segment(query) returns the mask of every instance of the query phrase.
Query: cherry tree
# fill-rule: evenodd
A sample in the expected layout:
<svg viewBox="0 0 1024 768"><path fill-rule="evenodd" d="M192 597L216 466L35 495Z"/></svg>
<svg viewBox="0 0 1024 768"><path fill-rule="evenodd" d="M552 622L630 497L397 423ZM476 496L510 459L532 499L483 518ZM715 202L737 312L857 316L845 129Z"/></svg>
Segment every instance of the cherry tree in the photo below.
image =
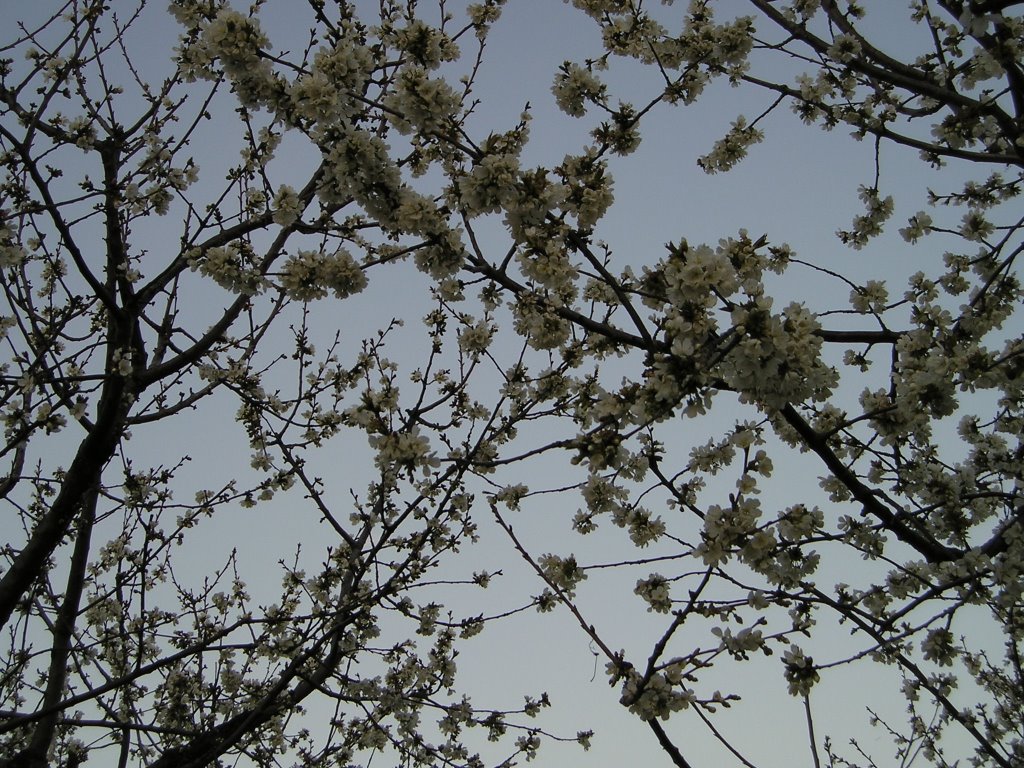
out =
<svg viewBox="0 0 1024 768"><path fill-rule="evenodd" d="M2 578L4 757L10 766L75 765L89 757L120 764L209 765L232 753L266 766L285 753L311 764L349 764L355 754L393 748L412 764L475 763L459 736L466 725L479 725L496 739L511 729L509 755L535 750L538 729L504 724L515 712L475 709L454 685L456 645L480 629L471 617L453 616L428 599L431 567L475 535L466 480L478 455L503 440L518 420L474 399L467 388L487 329L463 323L448 299L464 246L438 201L415 191L405 178L422 166L422 149L412 142L396 157L384 142L398 110L441 62L480 48L482 21L433 27L393 6L382 7L373 32L344 4L329 13L317 3L306 9L313 36L294 59L275 58L256 18L223 4L183 3L170 9L72 1L17 28L3 65L3 200L4 372L6 543ZM237 551L197 569L189 543L201 543L222 511L270 504L290 492L291 504L320 521L326 548L312 543L315 572L294 552L278 552L261 569L277 569L278 596L251 596ZM353 339L338 326L338 308L365 288L372 272L411 259L450 284L423 294L430 311L420 342L421 360L389 361L385 352L395 322ZM309 468L306 456L341 431L364 447L363 487L339 488ZM249 453L249 467L208 487L183 477L197 442L221 440L223 454ZM191 436L146 465L140 441L169 420L188 420ZM162 79L149 79L142 27L156 14L169 40ZM206 431L225 407L236 414L241 443ZM311 696L327 709L317 733L296 722ZM472 79L460 90L438 89L453 115L465 107ZM407 117L437 128L445 118L431 109ZM488 572L465 575L464 588L487 586ZM512 708L525 717L540 708L539 699ZM281 145L297 153L274 163ZM334 336L314 332L333 321Z"/></svg>
<svg viewBox="0 0 1024 768"><path fill-rule="evenodd" d="M287 30L267 22L275 4L178 0L165 7L71 0L8 31L2 70L2 205L4 510L0 756L10 766L76 765L88 758L126 765L368 764L377 752L402 765L486 765L497 741L502 765L533 758L544 739L590 743L590 732L563 734L544 726L545 693L478 703L455 663L466 642L486 650L490 626L515 613L565 611L603 662L624 716L640 718L672 764L695 767L694 732L710 735L737 764L760 765L756 745L737 737L729 716L761 695L744 671L768 665L802 708L807 757L816 765L1017 765L1024 758L1022 396L1020 167L1024 166L1024 23L1013 2L696 0L653 7L637 0L573 0L600 45L589 58L566 61L542 90L587 137L558 164L531 167L525 159L533 115L527 107L515 124L479 126L489 97L475 88L505 3L288 3ZM615 170L632 161L657 115L696 106L723 81L756 107L695 159L697 172L725 173L770 142L773 120L843 133L873 149L859 194L865 208L836 234L835 248L869 252L894 228L922 259L907 281L845 273L785 245L786 232L747 232L743 210L717 243L689 242L684 223L661 253L633 253L607 230ZM225 519L254 508L319 526L306 551L273 553L277 593L255 596L247 541L197 570L195 554ZM904 712L870 714L889 742L886 755L819 726L831 703L814 693L848 669L873 677L865 703L902 696ZM513 604L479 612L477 596L502 570L467 571L459 555L486 534L535 576ZM190 466L204 427L228 411L247 462L213 485ZM589 588L602 600L647 616L631 648L618 648ZM555 500L572 535L538 544L527 513ZM886 175L893 156L915 158L944 188L909 188ZM365 326L376 305L398 279L404 293L375 328ZM158 57L144 29L155 22L175 41ZM538 462L565 462L557 482L534 470ZM881 43L893 23L903 24L900 51ZM166 425L191 424L188 439L166 441ZM807 296L807 275L840 289ZM920 211L893 223L897 205Z"/></svg>
<svg viewBox="0 0 1024 768"><path fill-rule="evenodd" d="M907 724L874 718L890 734L899 763L1014 765L1022 756L1020 415L1021 293L1017 272L1021 151L1021 19L1008 3L912 2L901 18L905 60L873 44L881 9L858 3L750 1L745 14L716 19L726 3L694 2L686 11L653 11L636 3L576 2L600 27L605 48L587 61L566 63L553 86L558 103L569 116L600 115L591 151L594 161L635 151L645 116L662 103L690 104L718 78L765 94L764 108L754 117L737 116L729 132L696 162L709 174L730 170L764 137L761 127L788 106L802 121L873 143L875 163L859 193L866 208L837 237L852 249L866 249L892 216L895 201L887 192L883 149L910 149L925 163L967 180L950 189L926 192L932 212L915 213L899 231L907 241L939 252L903 286L853 279L804 259L783 243L740 230L711 246L675 240L661 259L633 269L592 237L589 223L550 214L538 242L518 246L527 258L519 279L483 253L475 254L477 267L521 301L542 286L547 309L577 334L533 336L582 358L641 352L635 371L614 385L590 374L566 381L577 461L589 471L574 528L584 537L607 523L624 529L636 547L658 549L658 569L636 580L635 594L666 620L648 655L630 658L608 645L580 612L580 626L608 658L609 675L622 686L622 703L648 723L677 765L690 765L681 743L658 720L689 709L746 765L755 764L715 728L713 716L736 694L708 688L711 667L776 653L791 694L805 701L809 747L815 764L880 765L855 741L852 753L816 739L810 694L822 676L849 665L890 666L907 704ZM762 503L762 491L778 494L773 471L789 448L811 457L825 495L817 504L805 486L773 509ZM646 64L663 87L650 104L617 103L601 76L623 58ZM554 597L571 608L588 568L573 555L536 556L522 549ZM822 273L847 289L848 304L813 310L788 277L799 269ZM680 422L697 422L722 410L741 414L729 428L715 422L707 442L679 452ZM820 641L829 624L853 636L851 646ZM852 552L865 563L836 568ZM732 477L735 486L723 488L714 475Z"/></svg>

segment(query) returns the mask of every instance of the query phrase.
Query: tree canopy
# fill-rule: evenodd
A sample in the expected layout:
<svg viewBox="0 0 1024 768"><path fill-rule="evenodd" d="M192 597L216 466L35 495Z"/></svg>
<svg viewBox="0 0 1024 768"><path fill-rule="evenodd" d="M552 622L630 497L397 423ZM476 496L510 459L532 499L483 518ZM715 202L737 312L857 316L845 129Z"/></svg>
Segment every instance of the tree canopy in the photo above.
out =
<svg viewBox="0 0 1024 768"><path fill-rule="evenodd" d="M531 4L538 26L548 13L573 13L595 49L569 58L506 120L502 93L479 85L513 2L174 0L170 3L73 0L13 8L0 53L0 326L3 330L0 597L0 765L31 768L92 763L117 766L300 765L507 766L542 757L545 742L577 742L599 759L602 732L562 732L544 719L558 696L501 688L478 692L459 666L538 613L563 613L595 658L600 690L646 727L666 764L769 766L738 714L780 698L801 704L792 759L817 766L1018 766L1024 763L1024 330L1019 256L1024 248L1024 17L1016 0L664 0L572 0L571 6ZM862 205L829 242L842 261L786 245L796 232L751 230L742 207L724 212L733 224L707 243L692 238L682 204L661 249L611 223L622 194L613 182L635 162L660 115L688 114L712 98L740 105L723 134L706 148L678 141L695 174L724 174L780 140L830 132L867 152L855 179L831 178L834 189L856 188ZM581 138L559 161L535 163L533 150L556 141L533 124L556 107ZM852 724L827 720L841 679L856 714L885 737L868 744ZM604 605L632 627L628 648ZM279 534L252 537L258 513Z"/></svg>

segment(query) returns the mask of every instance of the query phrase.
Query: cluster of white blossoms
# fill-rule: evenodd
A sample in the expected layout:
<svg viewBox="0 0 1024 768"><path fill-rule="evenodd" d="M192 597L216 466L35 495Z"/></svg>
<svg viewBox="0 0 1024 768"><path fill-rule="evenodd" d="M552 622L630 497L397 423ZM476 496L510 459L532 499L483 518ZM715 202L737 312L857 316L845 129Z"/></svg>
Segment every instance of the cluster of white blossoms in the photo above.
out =
<svg viewBox="0 0 1024 768"><path fill-rule="evenodd" d="M287 88L287 100L283 106L283 112L292 120L308 121L315 129L315 136L322 137L328 128L335 126L355 113L360 107L360 102L354 95L362 93L372 70L373 58L368 48L360 43L355 34L345 34L332 47L319 49L315 54L309 71L300 75ZM349 22L342 22L343 29L349 29Z"/></svg>
<svg viewBox="0 0 1024 768"><path fill-rule="evenodd" d="M290 110L290 118L300 123L304 122L315 125L333 124L346 115L344 105L351 103L323 71L316 69L300 76L288 86L286 91Z"/></svg>
<svg viewBox="0 0 1024 768"><path fill-rule="evenodd" d="M621 505L612 512L612 520L615 525L626 530L632 543L638 547L643 548L657 541L665 534L667 527L663 519L644 507L629 505Z"/></svg>
<svg viewBox="0 0 1024 768"><path fill-rule="evenodd" d="M19 266L27 257L27 252L6 221L2 220L6 218L6 211L0 211L0 269Z"/></svg>
<svg viewBox="0 0 1024 768"><path fill-rule="evenodd" d="M968 91L974 91L981 83L1002 78L1005 74L1005 69L1002 63L989 51L979 46L975 46L972 52L971 61L971 66L963 68L959 75L959 82L962 88ZM1019 41L1013 45L1019 46ZM1018 46L1018 55L1020 50Z"/></svg>
<svg viewBox="0 0 1024 768"><path fill-rule="evenodd" d="M461 97L443 78L431 77L425 67L408 64L400 70L395 81L395 89L386 101L386 106L393 110L392 121L402 133L410 133L414 130L427 134L443 132L450 129L461 107Z"/></svg>
<svg viewBox="0 0 1024 768"><path fill-rule="evenodd" d="M502 211L504 206L510 205L515 201L517 194L516 186L519 174L519 159L515 154L505 153L494 153L486 155L475 164L470 172L458 181L459 201L469 215L474 216L486 213L497 213Z"/></svg>
<svg viewBox="0 0 1024 768"><path fill-rule="evenodd" d="M570 555L564 557L552 554L546 554L539 557L537 562L545 578L552 587L557 589L567 597L573 597L578 584L588 578L585 569L581 568L574 557Z"/></svg>
<svg viewBox="0 0 1024 768"><path fill-rule="evenodd" d="M442 281L455 275L463 266L467 255L463 241L463 233L460 227L444 228L439 234L432 234L430 242L416 251L414 258L417 267L434 278Z"/></svg>
<svg viewBox="0 0 1024 768"><path fill-rule="evenodd" d="M458 340L460 349L463 353L471 355L478 355L486 351L489 346L496 329L491 323L482 320L468 326L459 332Z"/></svg>
<svg viewBox="0 0 1024 768"><path fill-rule="evenodd" d="M771 314L769 300L760 299L732 311L732 319L737 332L746 334L723 360L721 374L741 396L741 400L756 403L770 409L778 409L791 402L822 401L827 398L838 380L838 373L823 361L821 355L822 340L817 334L821 324L803 304L791 303L779 314Z"/></svg>
<svg viewBox="0 0 1024 768"><path fill-rule="evenodd" d="M517 301L513 307L514 317L514 326L517 333L526 338L531 347L540 350L554 349L565 343L571 334L572 328L569 322L559 315L549 298L537 292L524 292L517 295Z"/></svg>
<svg viewBox="0 0 1024 768"><path fill-rule="evenodd" d="M297 221L302 214L302 203L294 189L288 185L281 185L274 197L272 218L275 223L283 227L288 227Z"/></svg>
<svg viewBox="0 0 1024 768"><path fill-rule="evenodd" d="M806 124L811 125L822 119L827 111L821 106L834 97L836 90L835 77L829 72L822 70L813 74L803 73L797 75L795 84L801 98L792 102L791 109Z"/></svg>
<svg viewBox="0 0 1024 768"><path fill-rule="evenodd" d="M646 578L637 581L633 592L643 599L648 605L648 611L654 611L660 613L668 613L672 608L672 601L670 591L670 583L665 577L657 573L653 573Z"/></svg>
<svg viewBox="0 0 1024 768"><path fill-rule="evenodd" d="M450 273L463 263L459 233L448 228L436 205L407 186L384 138L378 132L364 129L352 117L366 108L364 92L375 65L375 56L351 21L339 22L346 33L314 53L311 62L290 81L273 69L264 51L269 45L256 20L224 7L212 13L185 1L177 11L192 35L183 42L179 58L182 67L194 77L215 78L217 61L245 106L263 106L287 124L299 127L316 141L324 153L324 169L317 192L326 205L345 204L352 200L390 231L418 234L433 238L432 251L422 258L431 274ZM458 46L441 31L414 19L406 27L379 30L385 40L410 58L399 70L382 103L384 111L399 128L422 135L444 130L456 116L463 98L442 79L429 76L427 72L458 55ZM293 223L301 212L291 189L280 188L273 210L274 221L285 227ZM287 271L294 272L299 266L292 264Z"/></svg>
<svg viewBox="0 0 1024 768"><path fill-rule="evenodd" d="M851 291L849 300L852 307L857 311L863 313L875 313L879 314L885 311L889 300L889 295L885 282L877 280L868 280L861 286L856 287Z"/></svg>
<svg viewBox="0 0 1024 768"><path fill-rule="evenodd" d="M282 84L275 74L269 61L259 54L269 46L269 40L260 28L256 19L244 15L228 7L223 7L203 28L198 44L187 46L181 49L180 63L188 67L186 75L211 79L216 77L211 67L214 60L219 61L225 72L231 79L239 99L245 106L257 106L274 100L282 90Z"/></svg>
<svg viewBox="0 0 1024 768"><path fill-rule="evenodd" d="M390 473L402 468L411 474L418 472L428 474L440 465L440 461L431 448L429 438L416 427L399 431L370 435L368 441L375 450L375 463L382 471Z"/></svg>
<svg viewBox="0 0 1024 768"><path fill-rule="evenodd" d="M829 56L838 61L844 63L849 63L858 57L861 52L861 42L856 36L847 34L839 34L834 37L832 43L827 52Z"/></svg>
<svg viewBox="0 0 1024 768"><path fill-rule="evenodd" d="M583 116L585 112L585 107L588 102L603 103L607 87L590 71L575 63L566 61L562 66L561 70L556 76L551 90L560 109L570 116L577 117Z"/></svg>
<svg viewBox="0 0 1024 768"><path fill-rule="evenodd" d="M803 504L797 504L787 508L778 514L778 531L783 540L790 542L797 542L810 537L824 526L824 513L816 506L809 507Z"/></svg>
<svg viewBox="0 0 1024 768"><path fill-rule="evenodd" d="M562 178L564 183L569 189L563 209L567 212L575 215L578 227L585 230L591 228L603 217L614 201L612 190L612 180L607 171L607 163L605 159L598 156L592 148L581 154L566 156L563 161L555 170Z"/></svg>
<svg viewBox="0 0 1024 768"><path fill-rule="evenodd" d="M863 248L870 239L880 234L886 221L890 218L894 209L894 202L892 196L880 197L878 187L861 185L859 189L859 197L865 204L866 212L855 217L850 230L840 230L837 234L843 242L857 249Z"/></svg>
<svg viewBox="0 0 1024 768"><path fill-rule="evenodd" d="M576 514L573 524L574 529L583 534L589 533L595 530L597 526L595 519L603 514L620 510L628 498L628 494L623 488L596 474L590 474L582 487L581 491L587 510L579 510Z"/></svg>
<svg viewBox="0 0 1024 768"><path fill-rule="evenodd" d="M736 549L750 542L755 535L765 531L758 531L757 525L762 515L760 500L755 496L736 496L729 506L711 505L706 510L701 544L696 547L694 551L708 565L719 565L725 562Z"/></svg>
<svg viewBox="0 0 1024 768"><path fill-rule="evenodd" d="M969 341L962 333L966 323L955 323L948 311L927 300L922 300L915 308L920 324L917 329L903 333L896 345L899 365L892 377L892 389L867 388L861 393L860 404L866 414L870 416L870 423L885 445L897 445L912 435L916 441L926 442L932 437L932 420L956 413L960 400L960 391L982 385L986 388L997 383L978 376L977 365L994 356L978 344L977 338ZM976 317L979 332L988 331L986 317ZM994 315L997 328L1001 320L1001 311ZM944 336L950 341L937 344Z"/></svg>
<svg viewBox="0 0 1024 768"><path fill-rule="evenodd" d="M330 290L336 298L345 298L362 290L367 284L365 275L350 253L344 249L339 249L331 254L315 251L300 250L296 255L288 257L281 267L279 278L281 286L289 296L299 301L308 301L325 297Z"/></svg>
<svg viewBox="0 0 1024 768"><path fill-rule="evenodd" d="M694 692L680 685L673 684L664 673L654 673L643 679L635 670L630 670L622 689L621 703L628 706L629 710L644 721L659 718L666 721L672 713L688 708L696 701Z"/></svg>
<svg viewBox="0 0 1024 768"><path fill-rule="evenodd" d="M715 142L711 151L698 159L699 166L707 173L712 174L729 170L746 157L749 147L762 141L764 137L763 133L752 125L748 125L745 117L741 115L731 125L725 136Z"/></svg>
<svg viewBox="0 0 1024 768"><path fill-rule="evenodd" d="M251 246L243 241L235 240L226 245L192 250L187 257L191 268L212 279L220 286L235 293L250 295L259 293L265 285L265 279L260 275Z"/></svg>
<svg viewBox="0 0 1024 768"><path fill-rule="evenodd" d="M517 260L524 275L538 285L548 289L564 298L573 296L575 280L579 272L566 252L564 243L549 237L545 238L534 236L529 239L538 244L517 252ZM531 235L540 234L535 232L527 232Z"/></svg>
<svg viewBox="0 0 1024 768"><path fill-rule="evenodd" d="M174 155L166 139L155 132L148 132L145 136L146 155L135 172L130 175L120 194L125 207L134 215L143 215L152 212L162 216L169 212L171 202L176 195L183 193L198 180L198 167L190 157L181 166L174 163Z"/></svg>
<svg viewBox="0 0 1024 768"><path fill-rule="evenodd" d="M691 384L696 385L717 374L744 400L768 409L778 409L790 402L827 399L837 379L837 373L821 359L820 326L815 316L802 304L790 303L780 314L772 311L772 300L764 293L763 276L764 270L782 271L788 258L788 249L781 247L770 257L762 252L743 232L739 238L720 241L718 247L679 245L669 246L669 256L653 268L646 269L642 280L644 303L664 313L661 324L676 366L663 366L659 376L657 358L651 361L649 383L659 388L659 398L682 397L688 390L678 385L681 369L692 369ZM692 402L692 412L701 413L700 400ZM726 318L731 327L723 333L721 326Z"/></svg>
<svg viewBox="0 0 1024 768"><path fill-rule="evenodd" d="M426 23L421 19L415 18L408 21L406 25L391 32L385 39L407 55L413 63L428 70L435 70L445 62L457 61L460 54L459 45L443 31Z"/></svg>
<svg viewBox="0 0 1024 768"><path fill-rule="evenodd" d="M514 199L505 206L504 222L512 235L526 247L547 251L550 247L548 243L563 244L568 230L564 223L555 224L550 218L552 214L563 206L570 192L570 187L566 184L554 181L544 168L521 172Z"/></svg>
<svg viewBox="0 0 1024 768"><path fill-rule="evenodd" d="M788 684L789 693L794 696L804 696L808 695L812 687L819 679L819 674L813 663L813 659L805 654L798 646L793 645L783 653L783 660L785 667L784 674Z"/></svg>
<svg viewBox="0 0 1024 768"><path fill-rule="evenodd" d="M731 627L716 627L711 628L712 634L719 638L720 642L719 648L725 651L735 658L746 661L750 653L765 650L766 642L761 630L753 627L746 627L734 633Z"/></svg>
<svg viewBox="0 0 1024 768"><path fill-rule="evenodd" d="M934 661L940 666L951 666L954 659L958 654L953 633L945 628L937 628L929 631L920 645L925 658Z"/></svg>
<svg viewBox="0 0 1024 768"><path fill-rule="evenodd" d="M384 140L374 133L355 127L346 127L333 137L325 156L325 170L318 193L326 203L342 203L354 198L370 215L383 217L385 221L392 221L392 211L398 207L399 191L402 185L400 171L390 155L388 146Z"/></svg>

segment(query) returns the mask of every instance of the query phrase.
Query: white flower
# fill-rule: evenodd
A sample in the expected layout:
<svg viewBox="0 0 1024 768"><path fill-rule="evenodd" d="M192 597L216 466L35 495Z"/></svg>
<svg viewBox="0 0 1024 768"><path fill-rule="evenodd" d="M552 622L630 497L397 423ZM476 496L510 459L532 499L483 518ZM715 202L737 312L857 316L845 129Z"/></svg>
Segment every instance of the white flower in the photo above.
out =
<svg viewBox="0 0 1024 768"><path fill-rule="evenodd" d="M25 249L15 238L14 233L6 223L0 223L0 268L16 267L23 262L27 255Z"/></svg>
<svg viewBox="0 0 1024 768"><path fill-rule="evenodd" d="M425 23L419 19L412 19L407 26L397 31L394 36L397 47L410 56L415 63L429 70L437 69L442 62L458 60L459 52L458 45L444 32Z"/></svg>
<svg viewBox="0 0 1024 768"><path fill-rule="evenodd" d="M912 216L908 221L908 226L899 230L900 235L909 243L916 243L918 239L930 232L932 228L932 218L925 212L921 211Z"/></svg>
<svg viewBox="0 0 1024 768"><path fill-rule="evenodd" d="M579 566L574 556L562 557L552 554L546 554L539 557L537 562L547 580L569 597L573 597L576 586L581 582L587 579L587 575L584 569Z"/></svg>
<svg viewBox="0 0 1024 768"><path fill-rule="evenodd" d="M832 45L828 48L828 54L836 60L844 63L848 63L852 61L861 54L862 49L860 41L854 36L845 34L835 35Z"/></svg>
<svg viewBox="0 0 1024 768"><path fill-rule="evenodd" d="M855 310L862 313L880 313L884 311L888 302L888 292L883 281L868 280L864 285L853 289L850 294L850 303Z"/></svg>
<svg viewBox="0 0 1024 768"><path fill-rule="evenodd" d="M250 247L246 244L236 241L224 246L208 248L203 251L194 251L191 255L189 261L191 268L211 278L225 289L242 294L255 294L263 287L263 279L254 269Z"/></svg>
<svg viewBox="0 0 1024 768"><path fill-rule="evenodd" d="M459 180L460 201L470 216L474 216L484 213L499 213L503 205L514 201L516 192L515 186L518 177L519 163L515 156L507 154L489 154L483 158L474 167L470 173Z"/></svg>
<svg viewBox="0 0 1024 768"><path fill-rule="evenodd" d="M272 217L274 222L285 227L289 226L299 219L301 212L301 203L295 190L288 185L282 185L278 190L273 201L273 212Z"/></svg>
<svg viewBox="0 0 1024 768"><path fill-rule="evenodd" d="M646 579L637 580L634 592L649 604L648 612L653 611L661 613L668 613L672 607L672 603L668 580L660 574L654 573Z"/></svg>
<svg viewBox="0 0 1024 768"><path fill-rule="evenodd" d="M677 690L665 675L658 673L651 675L645 682L634 670L624 683L620 701L642 720L651 720L657 717L667 721L671 713L689 707L695 700L694 691L684 688Z"/></svg>
<svg viewBox="0 0 1024 768"><path fill-rule="evenodd" d="M481 321L462 330L459 334L459 347L464 353L472 355L477 355L485 351L489 346L494 330L489 323L485 321Z"/></svg>
<svg viewBox="0 0 1024 768"><path fill-rule="evenodd" d="M819 675L813 664L812 658L805 655L797 645L791 645L789 649L783 653L783 662L785 666L784 676L788 683L789 693L794 696L804 696L809 694L811 688L819 680Z"/></svg>
<svg viewBox="0 0 1024 768"><path fill-rule="evenodd" d="M554 349L566 342L572 331L570 324L556 313L555 308L540 294L524 292L518 295L518 300L513 309L515 317L514 325L517 332L526 338L531 347L539 350Z"/></svg>
<svg viewBox="0 0 1024 768"><path fill-rule="evenodd" d="M466 254L461 237L462 232L461 228L446 230L441 234L434 237L433 241L417 250L414 257L417 267L433 277L442 281L440 287L450 290L459 284L452 280L444 281L458 273L465 261Z"/></svg>
<svg viewBox="0 0 1024 768"><path fill-rule="evenodd" d="M375 463L382 470L404 469L410 472L418 470L426 474L441 464L431 449L429 439L420 433L418 428L414 427L405 431L373 436L369 438L370 445L376 449Z"/></svg>
<svg viewBox="0 0 1024 768"><path fill-rule="evenodd" d="M322 297L329 290L338 298L344 298L362 291L367 283L366 277L350 253L344 249L339 249L332 254L300 251L298 256L288 261L285 267L283 281L289 280L285 287L296 298L303 300Z"/></svg>
<svg viewBox="0 0 1024 768"><path fill-rule="evenodd" d="M326 203L341 203L352 197L371 215L388 224L393 223L395 214L400 201L401 173L389 153L388 145L377 135L361 129L349 127L335 140L331 143L325 157L324 175L318 193Z"/></svg>
<svg viewBox="0 0 1024 768"><path fill-rule="evenodd" d="M760 130L752 126L748 126L744 116L740 115L732 124L726 135L715 143L711 152L698 159L698 165L708 174L727 171L733 167L746 156L749 147L762 141L764 136Z"/></svg>
<svg viewBox="0 0 1024 768"><path fill-rule="evenodd" d="M459 94L443 79L429 77L425 68L410 64L400 70L396 79L394 90L387 100L387 106L392 112L392 121L401 132L410 133L413 128L425 133L434 133L446 130L456 118L461 102Z"/></svg>
<svg viewBox="0 0 1024 768"><path fill-rule="evenodd" d="M561 71L556 75L552 90L559 108L567 114L574 117L581 117L585 112L586 101L592 102L603 103L605 96L606 86L602 83L589 71L574 63L566 62L561 65Z"/></svg>
<svg viewBox="0 0 1024 768"><path fill-rule="evenodd" d="M863 248L871 238L881 233L884 224L892 214L894 209L894 202L892 196L881 198L877 187L868 187L862 185L859 189L859 196L866 206L866 213L854 217L851 230L841 230L836 233L841 241L857 249Z"/></svg>

